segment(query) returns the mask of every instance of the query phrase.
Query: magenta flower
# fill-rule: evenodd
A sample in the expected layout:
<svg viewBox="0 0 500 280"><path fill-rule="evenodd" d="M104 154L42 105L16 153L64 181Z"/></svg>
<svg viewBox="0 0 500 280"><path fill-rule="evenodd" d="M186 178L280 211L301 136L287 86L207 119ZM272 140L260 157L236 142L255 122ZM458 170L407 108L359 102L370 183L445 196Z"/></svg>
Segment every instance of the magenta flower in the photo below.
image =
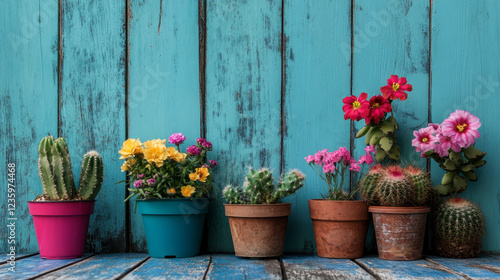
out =
<svg viewBox="0 0 500 280"><path fill-rule="evenodd" d="M209 160L210 167L213 168L218 166L218 162L214 160Z"/></svg>
<svg viewBox="0 0 500 280"><path fill-rule="evenodd" d="M186 139L186 137L181 133L173 133L169 138L169 143L176 145L179 145L183 143Z"/></svg>
<svg viewBox="0 0 500 280"><path fill-rule="evenodd" d="M443 134L439 134L437 135L439 142L436 146L434 151L438 153L440 157L444 157L449 155L449 151L451 147L455 152L460 152L461 148L458 144L451 141L451 137L442 135Z"/></svg>
<svg viewBox="0 0 500 280"><path fill-rule="evenodd" d="M152 178L147 180L147 184L150 185L150 186L155 184L156 183L155 179Z"/></svg>
<svg viewBox="0 0 500 280"><path fill-rule="evenodd" d="M198 138L197 137L196 142L201 145L205 142L206 142L206 139L202 138Z"/></svg>
<svg viewBox="0 0 500 280"><path fill-rule="evenodd" d="M326 173L334 173L336 168L335 169L335 165L333 164L325 164L323 167L323 172Z"/></svg>
<svg viewBox="0 0 500 280"><path fill-rule="evenodd" d="M422 128L417 131L414 131L413 133L415 137L412 141L412 146L414 146L415 147L417 152L421 152L422 156L425 152L435 149L435 142L437 142L437 137L432 134L431 130L427 127L426 128Z"/></svg>
<svg viewBox="0 0 500 280"><path fill-rule="evenodd" d="M140 179L144 178L144 174L139 174L138 173L137 178Z"/></svg>
<svg viewBox="0 0 500 280"><path fill-rule="evenodd" d="M142 180L138 180L133 183L133 184L135 188L141 188L143 183Z"/></svg>
<svg viewBox="0 0 500 280"><path fill-rule="evenodd" d="M370 105L367 100L367 93L364 92L360 94L359 98L355 96L351 95L344 98L343 101L344 104L342 108L345 114L344 117L345 120L349 119L358 121L365 117L369 115L370 111Z"/></svg>
<svg viewBox="0 0 500 280"><path fill-rule="evenodd" d="M190 155L196 156L200 154L201 153L201 149L197 146L196 145L192 145L187 148L187 153Z"/></svg>
<svg viewBox="0 0 500 280"><path fill-rule="evenodd" d="M314 156L310 155L309 154L306 158L305 156L305 160L308 162L306 163L310 163L314 161Z"/></svg>
<svg viewBox="0 0 500 280"><path fill-rule="evenodd" d="M447 119L443 121L441 131L442 135L450 137L452 143L456 143L458 145L462 148L469 147L475 143L475 139L480 138L480 134L478 131L478 129L481 125L479 118L467 111L461 110L457 110L451 114Z"/></svg>
<svg viewBox="0 0 500 280"><path fill-rule="evenodd" d="M383 94L384 98L386 98L392 100L399 99L402 101L406 100L408 95L407 95L406 91L411 92L412 90L412 85L408 84L407 83L407 79L404 77L399 78L397 75L391 75L391 76L387 81L387 85L380 88L380 89Z"/></svg>
<svg viewBox="0 0 500 280"><path fill-rule="evenodd" d="M211 150L213 146L212 147L212 143L208 141L203 141L205 142L201 143L201 146L206 149L209 150Z"/></svg>
<svg viewBox="0 0 500 280"><path fill-rule="evenodd" d="M367 154L370 153L375 153L376 151L375 152L375 147L374 145L370 145L365 147L365 151Z"/></svg>
<svg viewBox="0 0 500 280"><path fill-rule="evenodd" d="M435 133L437 132L440 126L439 124L433 123L429 123L427 129L429 129L430 132L434 134Z"/></svg>
<svg viewBox="0 0 500 280"><path fill-rule="evenodd" d="M359 165L356 163L352 163L349 169L350 170L357 172L360 172L360 168L361 169Z"/></svg>
<svg viewBox="0 0 500 280"><path fill-rule="evenodd" d="M371 154L369 154L361 156L357 163L359 165L363 164L364 163L368 164L369 165L373 163L374 162L373 157Z"/></svg>

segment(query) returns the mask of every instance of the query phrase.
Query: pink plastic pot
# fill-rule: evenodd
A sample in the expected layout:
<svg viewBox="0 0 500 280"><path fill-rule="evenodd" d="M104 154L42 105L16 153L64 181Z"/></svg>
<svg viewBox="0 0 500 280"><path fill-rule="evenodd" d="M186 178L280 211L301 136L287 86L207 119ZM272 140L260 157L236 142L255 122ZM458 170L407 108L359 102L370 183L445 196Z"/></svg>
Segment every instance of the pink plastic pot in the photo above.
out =
<svg viewBox="0 0 500 280"><path fill-rule="evenodd" d="M93 213L95 201L73 201L41 202L29 201L29 210L33 218L40 254L41 258L50 259L68 259L82 257L84 253L89 222L90 216Z"/></svg>

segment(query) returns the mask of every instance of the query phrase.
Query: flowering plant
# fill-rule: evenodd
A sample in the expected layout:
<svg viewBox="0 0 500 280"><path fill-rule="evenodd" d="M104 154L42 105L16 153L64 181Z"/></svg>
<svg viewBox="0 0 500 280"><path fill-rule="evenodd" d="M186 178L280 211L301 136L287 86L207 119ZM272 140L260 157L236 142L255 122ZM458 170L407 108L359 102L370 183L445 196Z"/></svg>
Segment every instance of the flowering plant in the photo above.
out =
<svg viewBox="0 0 500 280"><path fill-rule="evenodd" d="M355 192L350 193L343 191L343 188L346 171L350 170L361 175L361 170L365 165L369 165L373 163L373 154L375 151L374 145L365 147L366 155L361 156L358 160L351 156L350 151L345 147L341 147L337 150L333 152L330 152L326 149L319 151L316 154L307 156L305 159L320 177L327 183L328 193L321 197L333 200L352 200ZM354 178L354 182L357 182L359 178Z"/></svg>
<svg viewBox="0 0 500 280"><path fill-rule="evenodd" d="M206 153L212 150L212 144L208 141L202 138L196 139L196 145L189 146L185 153L180 152L179 146L186 140L186 137L180 133L174 133L168 138L169 143L173 144L176 148L166 146L166 140L155 139L142 143L137 139L127 139L118 153L122 156L119 158L125 160L121 168L122 172L126 172L132 178L126 183L132 183L134 188L129 188L131 194L125 201L136 195L138 199L163 198L198 198L210 196L213 192L211 169L217 166L217 162L213 160L209 160L209 164L206 163Z"/></svg>
<svg viewBox="0 0 500 280"><path fill-rule="evenodd" d="M482 159L487 154L474 147L475 139L481 138L478 130L481 125L479 118L467 111L461 110L457 110L440 124L430 124L426 127L413 132L415 137L412 142L417 152L421 152L421 157L432 158L437 162L442 169L446 171L442 179L441 184L436 187L439 194L442 196L464 192L468 184L467 180L476 181L477 179L474 169L485 165L486 161Z"/></svg>
<svg viewBox="0 0 500 280"><path fill-rule="evenodd" d="M393 115L392 102L397 99L403 101L407 99L407 92L412 91L412 85L408 84L405 77L400 78L396 75L392 75L387 81L387 85L380 88L382 95L377 95L372 97L368 100L368 96L366 92L361 93L359 97L353 96L348 96L343 99L343 110L345 113L344 118L354 121L359 121L364 118L366 125L357 132L356 139L365 136L365 145L375 145L375 160L379 162L383 161L387 156L393 160L398 161L400 157L400 150L396 140L395 132L399 127L397 122Z"/></svg>

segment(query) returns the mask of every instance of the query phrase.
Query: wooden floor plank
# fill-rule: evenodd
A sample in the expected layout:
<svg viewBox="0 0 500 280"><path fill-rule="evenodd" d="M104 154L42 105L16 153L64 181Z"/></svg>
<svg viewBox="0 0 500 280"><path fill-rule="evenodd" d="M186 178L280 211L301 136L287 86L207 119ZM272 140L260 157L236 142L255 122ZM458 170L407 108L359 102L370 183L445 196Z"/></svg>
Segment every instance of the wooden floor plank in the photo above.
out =
<svg viewBox="0 0 500 280"><path fill-rule="evenodd" d="M411 280L420 279L462 279L462 277L454 274L449 270L426 260L406 261L388 261L379 259L377 256L371 256L355 260L360 264L363 265L381 279L399 279L413 279Z"/></svg>
<svg viewBox="0 0 500 280"><path fill-rule="evenodd" d="M122 279L131 280L147 279L153 280L176 279L202 279L209 266L210 260L210 256L208 255L189 258L181 258L167 259L151 258Z"/></svg>
<svg viewBox="0 0 500 280"><path fill-rule="evenodd" d="M116 253L112 254L100 254L67 268L61 269L49 274L43 276L38 279L76 279L74 280L80 279L84 280L91 279L115 279L121 276L138 265L148 257L147 254L121 253Z"/></svg>
<svg viewBox="0 0 500 280"><path fill-rule="evenodd" d="M15 259L18 260L26 257L31 256L38 254L37 252L32 252L30 253L16 253L15 255ZM0 253L0 264L2 264L8 261L9 261L10 257L8 254L9 253Z"/></svg>
<svg viewBox="0 0 500 280"><path fill-rule="evenodd" d="M445 266L465 275L475 279L477 278L484 279L500 279L500 259L485 255L476 258L460 259L456 259L437 257L428 257L428 259L441 265Z"/></svg>
<svg viewBox="0 0 500 280"><path fill-rule="evenodd" d="M281 279L281 269L279 261L276 259L256 259L240 258L233 255L213 255L212 260L206 279Z"/></svg>
<svg viewBox="0 0 500 280"><path fill-rule="evenodd" d="M4 280L11 279L25 279L35 277L58 269L78 262L85 258L90 256L90 254L86 254L83 258L74 259L56 260L50 260L42 259L37 253L37 255L20 260L16 261L15 272L13 272L6 270L11 266L7 263L0 266L0 279Z"/></svg>
<svg viewBox="0 0 500 280"><path fill-rule="evenodd" d="M327 259L316 256L283 256L282 258L287 278L288 279L375 279L363 269L349 259Z"/></svg>

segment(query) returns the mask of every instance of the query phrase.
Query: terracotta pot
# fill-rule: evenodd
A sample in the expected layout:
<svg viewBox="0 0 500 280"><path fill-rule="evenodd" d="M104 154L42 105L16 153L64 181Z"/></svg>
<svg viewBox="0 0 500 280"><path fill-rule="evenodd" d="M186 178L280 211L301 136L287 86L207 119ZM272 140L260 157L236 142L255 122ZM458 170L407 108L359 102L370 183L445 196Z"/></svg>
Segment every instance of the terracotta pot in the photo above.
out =
<svg viewBox="0 0 500 280"><path fill-rule="evenodd" d="M225 204L225 213L229 220L230 227L236 256L243 257L274 257L282 255L283 251L288 217L291 212L291 203L280 203L278 204L256 205L232 204Z"/></svg>
<svg viewBox="0 0 500 280"><path fill-rule="evenodd" d="M422 255L425 232L427 214L430 210L430 207L394 207L370 206L368 211L373 213L373 218L379 258L385 260L415 260L420 259Z"/></svg>
<svg viewBox="0 0 500 280"><path fill-rule="evenodd" d="M362 257L364 252L364 248L367 232L369 216L367 203L363 201L336 201L319 199L317 200L309 200L309 208L312 221L318 256L325 258L342 258L349 259Z"/></svg>

